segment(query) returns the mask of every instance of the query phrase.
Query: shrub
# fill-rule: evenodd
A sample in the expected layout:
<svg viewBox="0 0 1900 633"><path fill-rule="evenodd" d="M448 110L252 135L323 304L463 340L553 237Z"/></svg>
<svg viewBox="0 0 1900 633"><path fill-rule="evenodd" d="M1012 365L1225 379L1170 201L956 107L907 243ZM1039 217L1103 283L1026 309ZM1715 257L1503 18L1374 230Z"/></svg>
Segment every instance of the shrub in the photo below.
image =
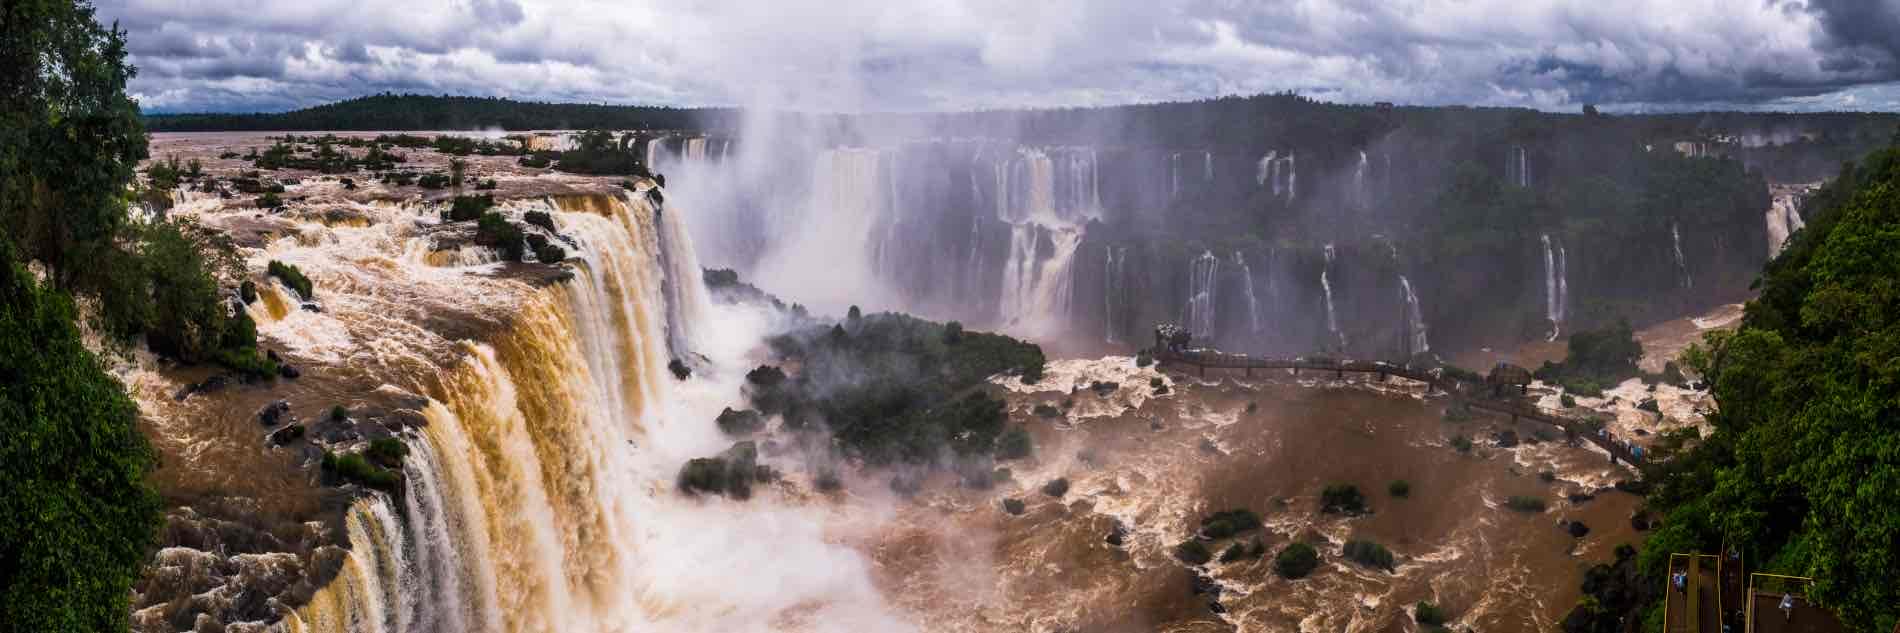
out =
<svg viewBox="0 0 1900 633"><path fill-rule="evenodd" d="M239 290L240 298L244 304L249 305L255 302L258 297L255 283L248 279L241 282Z"/></svg>
<svg viewBox="0 0 1900 633"><path fill-rule="evenodd" d="M528 211L523 214L523 220L528 224L540 227L550 232L557 232L551 214L543 211Z"/></svg>
<svg viewBox="0 0 1900 633"><path fill-rule="evenodd" d="M998 437L995 450L995 458L1001 460L1019 459L1028 457L1033 451L1033 443L1030 435L1025 428L1018 426L1013 426Z"/></svg>
<svg viewBox="0 0 1900 633"><path fill-rule="evenodd" d="M1577 403L1572 395L1568 393L1564 393L1560 395L1560 405L1565 408L1577 407Z"/></svg>
<svg viewBox="0 0 1900 633"><path fill-rule="evenodd" d="M1388 491L1391 496L1399 498L1404 498L1409 496L1410 488L1409 482L1405 480L1394 480L1388 486Z"/></svg>
<svg viewBox="0 0 1900 633"><path fill-rule="evenodd" d="M1047 496L1060 498L1066 494L1070 487L1069 481L1065 478L1057 478L1046 483L1040 490Z"/></svg>
<svg viewBox="0 0 1900 633"><path fill-rule="evenodd" d="M1220 563L1226 564L1234 562L1246 557L1247 547L1240 543L1233 543L1222 552L1218 559Z"/></svg>
<svg viewBox="0 0 1900 633"><path fill-rule="evenodd" d="M1033 414L1039 417L1046 418L1053 418L1061 416L1061 411L1055 407L1045 403L1040 403L1035 405L1032 409Z"/></svg>
<svg viewBox="0 0 1900 633"><path fill-rule="evenodd" d="M748 383L762 387L774 387L784 382L787 376L779 367L767 365L762 365L746 373L746 379Z"/></svg>
<svg viewBox="0 0 1900 633"><path fill-rule="evenodd" d="M275 192L266 192L256 199L255 203L258 208L265 209L276 209L284 206L284 202Z"/></svg>
<svg viewBox="0 0 1900 633"><path fill-rule="evenodd" d="M330 412L330 419L334 421L342 421L348 419L348 410L344 406L339 404L340 405L334 405Z"/></svg>
<svg viewBox="0 0 1900 633"><path fill-rule="evenodd" d="M432 172L421 176L417 179L416 184L421 187L427 189L441 189L449 187L452 183L452 177L445 174Z"/></svg>
<svg viewBox="0 0 1900 633"><path fill-rule="evenodd" d="M1200 534L1208 539L1222 539L1260 528L1263 524L1259 515L1250 509L1241 508L1219 512L1202 519Z"/></svg>
<svg viewBox="0 0 1900 633"><path fill-rule="evenodd" d="M1414 618L1417 623L1427 627L1441 627L1446 621L1446 616L1438 606L1428 602L1420 601L1414 607Z"/></svg>
<svg viewBox="0 0 1900 633"><path fill-rule="evenodd" d="M1473 447L1472 441L1466 435L1460 434L1450 438L1450 445L1457 451L1461 453L1467 453L1471 451Z"/></svg>
<svg viewBox="0 0 1900 633"><path fill-rule="evenodd" d="M565 249L558 245L554 244L545 236L539 233L527 233L525 236L528 247L535 255L537 260L543 263L558 263L565 260L567 256Z"/></svg>
<svg viewBox="0 0 1900 633"><path fill-rule="evenodd" d="M1322 512L1353 515L1364 512L1366 508L1364 497L1354 484L1333 484L1325 487L1322 492Z"/></svg>
<svg viewBox="0 0 1900 633"><path fill-rule="evenodd" d="M389 437L373 439L363 454L372 462L391 468L398 467L403 459L411 452L407 445L395 438Z"/></svg>
<svg viewBox="0 0 1900 633"><path fill-rule="evenodd" d="M498 182L492 178L488 178L479 182L473 187L477 190L494 190L498 188Z"/></svg>
<svg viewBox="0 0 1900 633"><path fill-rule="evenodd" d="M1510 509L1525 512L1540 513L1546 510L1546 503L1542 498L1527 496L1515 495L1508 498L1505 505Z"/></svg>
<svg viewBox="0 0 1900 633"><path fill-rule="evenodd" d="M443 221L454 222L476 220L480 218L496 204L493 196L484 194L477 196L457 196L452 200L450 208L444 211L442 215Z"/></svg>
<svg viewBox="0 0 1900 633"><path fill-rule="evenodd" d="M478 244L498 249L505 261L521 261L524 252L522 231L512 223L506 220L501 214L492 211L482 215L478 221L476 240Z"/></svg>
<svg viewBox="0 0 1900 633"><path fill-rule="evenodd" d="M1023 384L1038 384L1044 375L1044 363L1038 362L1024 368L1021 377Z"/></svg>
<svg viewBox="0 0 1900 633"><path fill-rule="evenodd" d="M1175 546L1173 552L1177 559L1189 565L1202 565L1213 559L1212 554L1205 544L1196 539L1189 539Z"/></svg>
<svg viewBox="0 0 1900 633"><path fill-rule="evenodd" d="M1302 542L1295 542L1288 545L1277 554L1274 561L1274 571L1283 578L1290 579L1298 579L1306 576L1316 569L1319 563L1317 550L1310 545Z"/></svg>
<svg viewBox="0 0 1900 633"><path fill-rule="evenodd" d="M314 288L312 282L294 265L272 260L267 264L267 271L270 276L275 277L282 281L286 287L296 292L299 297L305 300L314 300Z"/></svg>
<svg viewBox="0 0 1900 633"><path fill-rule="evenodd" d="M1135 357L1135 364L1137 368L1145 368L1153 365L1154 360L1151 352L1147 349L1143 349L1138 351Z"/></svg>
<svg viewBox="0 0 1900 633"><path fill-rule="evenodd" d="M1025 502L1017 498L1007 498L1002 501L1002 507L1008 514L1021 516L1026 510L1026 506Z"/></svg>
<svg viewBox="0 0 1900 633"><path fill-rule="evenodd" d="M963 331L963 325L957 321L950 321L945 326L943 338L944 343L948 345L953 345L957 343L962 339Z"/></svg>
<svg viewBox="0 0 1900 633"><path fill-rule="evenodd" d="M326 453L325 462L342 481L386 491L394 491L401 478L393 473L369 462L362 454L351 453L333 457Z"/></svg>
<svg viewBox="0 0 1900 633"><path fill-rule="evenodd" d="M1348 559L1366 566L1391 571L1394 567L1394 556L1387 548L1376 542L1361 540L1349 540L1343 548L1342 555Z"/></svg>

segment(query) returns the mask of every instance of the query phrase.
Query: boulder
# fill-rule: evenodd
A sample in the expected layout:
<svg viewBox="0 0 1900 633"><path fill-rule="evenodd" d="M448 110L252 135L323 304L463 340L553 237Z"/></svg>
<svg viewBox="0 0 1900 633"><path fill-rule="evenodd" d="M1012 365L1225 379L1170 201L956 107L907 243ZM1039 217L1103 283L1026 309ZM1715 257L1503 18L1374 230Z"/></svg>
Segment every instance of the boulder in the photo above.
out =
<svg viewBox="0 0 1900 633"><path fill-rule="evenodd" d="M1581 538L1588 534L1590 530L1587 525L1580 521L1569 521L1565 527L1569 534L1574 538Z"/></svg>
<svg viewBox="0 0 1900 633"><path fill-rule="evenodd" d="M1065 495L1070 487L1069 481L1065 478L1057 478L1046 483L1041 489L1044 494L1051 497L1059 498Z"/></svg>
<svg viewBox="0 0 1900 633"><path fill-rule="evenodd" d="M305 426L293 423L275 431L270 436L271 443L278 446L283 446L294 442L302 438L305 434Z"/></svg>
<svg viewBox="0 0 1900 633"><path fill-rule="evenodd" d="M1007 498L1002 501L1002 507L1005 512L1011 515L1018 516L1022 515L1026 509L1026 503L1020 499L1014 498Z"/></svg>
<svg viewBox="0 0 1900 633"><path fill-rule="evenodd" d="M280 399L267 405L259 411L258 418L261 424L268 427L274 427L290 418L289 414L290 406L287 400Z"/></svg>
<svg viewBox="0 0 1900 633"><path fill-rule="evenodd" d="M1519 442L1517 434L1511 430L1502 430L1494 434L1494 440L1497 446L1503 448L1512 448L1517 446Z"/></svg>
<svg viewBox="0 0 1900 633"><path fill-rule="evenodd" d="M681 491L690 494L704 493L725 495L734 499L742 500L750 497L753 483L759 480L760 471L757 462L757 449L754 442L743 441L736 443L717 456L691 459L682 468L677 479L677 484Z"/></svg>
<svg viewBox="0 0 1900 633"><path fill-rule="evenodd" d="M723 410L716 419L716 423L722 432L735 436L748 436L764 429L765 422L762 414L755 410L748 409L736 410L728 407Z"/></svg>

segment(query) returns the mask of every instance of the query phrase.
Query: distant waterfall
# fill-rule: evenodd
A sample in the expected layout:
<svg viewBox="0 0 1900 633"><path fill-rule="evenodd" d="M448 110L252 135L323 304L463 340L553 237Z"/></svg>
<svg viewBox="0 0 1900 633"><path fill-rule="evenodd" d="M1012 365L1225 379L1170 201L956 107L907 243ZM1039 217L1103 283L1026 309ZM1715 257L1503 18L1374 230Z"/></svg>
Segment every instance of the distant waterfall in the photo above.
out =
<svg viewBox="0 0 1900 633"><path fill-rule="evenodd" d="M1275 197L1285 196L1289 201L1296 196L1297 186L1297 173L1294 155L1290 152L1284 157L1280 157L1276 149L1265 154L1257 164L1256 184L1262 187L1270 187Z"/></svg>
<svg viewBox="0 0 1900 633"><path fill-rule="evenodd" d="M647 139L643 158L645 166L651 171L658 172L659 164L660 151L666 137L662 136L658 136Z"/></svg>
<svg viewBox="0 0 1900 633"><path fill-rule="evenodd" d="M1011 225L1011 244L1003 272L1001 314L1006 324L1036 329L1058 327L1070 313L1073 290L1073 257L1081 242L1087 221L1100 217L1099 177L1094 150L1070 148L1056 149L1018 148L1013 155L1005 156L993 164L997 218Z"/></svg>
<svg viewBox="0 0 1900 633"><path fill-rule="evenodd" d="M1320 281L1323 290L1324 304L1326 311L1327 327L1329 332L1335 335L1339 342L1342 352L1347 345L1345 334L1338 327L1332 287L1329 280L1330 269L1335 258L1335 252L1334 245L1329 243L1324 246L1325 265L1322 269Z"/></svg>
<svg viewBox="0 0 1900 633"><path fill-rule="evenodd" d="M1671 233L1673 256L1678 272L1678 284L1685 289L1693 289L1693 278L1688 269L1686 258L1681 246L1681 241L1678 223L1671 222Z"/></svg>
<svg viewBox="0 0 1900 633"><path fill-rule="evenodd" d="M1355 199L1362 205L1369 203L1369 197L1365 187L1366 174L1368 167L1368 156L1364 150L1358 150L1358 162L1355 168L1353 179L1354 183L1354 191Z"/></svg>
<svg viewBox="0 0 1900 633"><path fill-rule="evenodd" d="M706 160L707 139L704 136L686 139L682 148L681 158L684 160Z"/></svg>
<svg viewBox="0 0 1900 633"><path fill-rule="evenodd" d="M1169 197L1170 201L1178 198L1180 190L1179 173L1179 153L1171 153L1168 158L1169 186Z"/></svg>
<svg viewBox="0 0 1900 633"><path fill-rule="evenodd" d="M1212 340L1214 333L1219 261L1209 250L1190 262L1190 273L1189 294L1184 321L1189 330L1200 340Z"/></svg>
<svg viewBox="0 0 1900 633"><path fill-rule="evenodd" d="M1122 311L1126 303L1126 290L1125 269L1127 250L1125 246L1111 246L1106 246L1105 281L1105 307L1104 320L1106 332L1105 341L1110 344L1117 344L1121 342L1120 335L1124 328Z"/></svg>
<svg viewBox="0 0 1900 633"><path fill-rule="evenodd" d="M1546 318L1551 324L1551 333L1547 340L1555 341L1561 333L1561 328L1564 321L1568 303L1565 253L1562 245L1558 244L1553 247L1553 243L1547 233L1541 236L1544 255L1545 272Z"/></svg>
<svg viewBox="0 0 1900 633"><path fill-rule="evenodd" d="M1209 151L1203 151L1203 182L1212 182L1214 177L1214 170L1212 153L1210 149Z"/></svg>
<svg viewBox="0 0 1900 633"><path fill-rule="evenodd" d="M1799 211L1801 197L1796 191L1773 191L1772 203L1766 214L1765 221L1768 238L1769 257L1776 256L1784 249L1789 238L1797 231L1805 227L1805 223Z"/></svg>
<svg viewBox="0 0 1900 633"><path fill-rule="evenodd" d="M1529 188L1532 182L1528 160L1528 154L1526 148L1520 145L1513 147L1506 161L1506 180L1518 187L1523 188Z"/></svg>
<svg viewBox="0 0 1900 633"><path fill-rule="evenodd" d="M1426 327L1419 301L1409 280L1403 274L1399 278L1406 306L1406 333L1409 355L1415 355L1430 352L1430 347Z"/></svg>
<svg viewBox="0 0 1900 633"><path fill-rule="evenodd" d="M1256 334L1262 331L1262 325L1259 312L1259 307L1250 266L1241 252L1236 251L1233 257L1235 265L1241 270L1244 286L1244 295L1247 300L1250 332Z"/></svg>

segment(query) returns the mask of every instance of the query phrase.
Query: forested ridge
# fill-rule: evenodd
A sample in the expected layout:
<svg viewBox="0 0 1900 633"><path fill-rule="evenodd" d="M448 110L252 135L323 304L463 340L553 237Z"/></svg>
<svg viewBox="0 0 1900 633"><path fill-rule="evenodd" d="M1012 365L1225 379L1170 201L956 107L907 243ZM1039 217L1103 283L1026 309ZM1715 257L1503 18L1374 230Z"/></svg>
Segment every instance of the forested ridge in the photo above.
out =
<svg viewBox="0 0 1900 633"><path fill-rule="evenodd" d="M1643 548L1640 564L1648 576L1661 578L1669 552L1717 551L1726 544L1740 549L1755 570L1816 578L1811 597L1837 612L1853 631L1888 632L1900 616L1900 442L1900 134L1893 145L1848 165L1803 210L1810 219L1782 254L1767 264L1739 331L1712 333L1684 354L1685 365L1708 379L1720 409L1710 417L1716 431L1656 465L1646 475L1656 486L1648 501L1652 510L1665 514L1664 523Z"/></svg>

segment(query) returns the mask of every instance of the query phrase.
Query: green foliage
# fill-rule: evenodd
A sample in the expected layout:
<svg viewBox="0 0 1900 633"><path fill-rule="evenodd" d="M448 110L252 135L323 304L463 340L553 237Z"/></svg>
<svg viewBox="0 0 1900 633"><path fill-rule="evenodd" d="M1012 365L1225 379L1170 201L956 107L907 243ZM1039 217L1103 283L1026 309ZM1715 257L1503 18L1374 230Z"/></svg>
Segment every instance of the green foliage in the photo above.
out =
<svg viewBox="0 0 1900 633"><path fill-rule="evenodd" d="M750 435L764 429L765 423L763 416L757 410L735 410L727 407L716 417L716 424L721 431L729 435L740 436Z"/></svg>
<svg viewBox="0 0 1900 633"><path fill-rule="evenodd" d="M1762 561L1764 571L1816 577L1810 596L1859 632L1885 632L1900 618L1900 577L1892 573L1900 551L1900 451L1900 349L1900 233L1900 147L1874 153L1858 164L1849 164L1802 209L1809 223L1763 271L1758 299L1748 304L1741 329L1731 334L1712 334L1683 354L1683 364L1708 382L1717 401L1713 435L1649 468L1649 506L1666 514L1662 528L1652 534L1640 560L1644 573L1661 576L1665 551L1714 550L1725 543L1739 544L1750 560Z"/></svg>
<svg viewBox="0 0 1900 633"><path fill-rule="evenodd" d="M1510 509L1523 512L1538 513L1544 512L1547 506L1545 500L1539 497L1515 495L1507 498L1505 506Z"/></svg>
<svg viewBox="0 0 1900 633"><path fill-rule="evenodd" d="M1041 490L1045 495L1058 498L1064 496L1070 488L1070 482L1065 478L1058 478L1045 483Z"/></svg>
<svg viewBox="0 0 1900 633"><path fill-rule="evenodd" d="M1174 554L1177 559L1186 564L1196 566L1205 564L1213 559L1212 553L1205 544L1197 539L1189 539L1177 545L1174 549Z"/></svg>
<svg viewBox="0 0 1900 633"><path fill-rule="evenodd" d="M1275 573L1286 579L1297 579L1305 577L1318 567L1319 559L1317 550L1309 544L1302 542L1293 542L1284 547L1275 557L1273 565Z"/></svg>
<svg viewBox="0 0 1900 633"><path fill-rule="evenodd" d="M1562 384L1569 393L1600 398L1603 386L1616 384L1639 373L1637 362L1642 356L1641 344L1634 338L1632 327L1627 320L1618 320L1616 324L1606 328L1573 333L1569 339L1566 359L1561 363L1546 362L1533 374L1541 381Z"/></svg>
<svg viewBox="0 0 1900 633"><path fill-rule="evenodd" d="M798 428L806 418L825 421L842 450L875 463L936 461L946 447L963 456L987 455L996 448L1006 420L1002 403L981 390L969 390L996 374L1043 361L1039 347L1000 335L966 331L958 345L945 345L942 325L896 314L863 315L848 335L832 335L826 326L813 326L768 340L768 345L777 357L801 361L803 369L795 379L774 367L764 366L749 372L747 392L755 407L769 414L784 413L788 427Z"/></svg>
<svg viewBox="0 0 1900 633"><path fill-rule="evenodd" d="M538 233L524 233L528 250L535 254L537 260L544 263L557 263L566 259L567 255L565 249L548 239L545 235Z"/></svg>
<svg viewBox="0 0 1900 633"><path fill-rule="evenodd" d="M1452 437L1449 441L1452 448L1461 453L1468 453L1473 449L1473 444L1469 437L1463 434L1459 434Z"/></svg>
<svg viewBox="0 0 1900 633"><path fill-rule="evenodd" d="M1439 607L1429 602L1421 601L1414 606L1414 619L1417 623L1427 627L1442 627L1448 618Z"/></svg>
<svg viewBox="0 0 1900 633"><path fill-rule="evenodd" d="M271 260L267 266L267 272L270 276L278 278L286 287L296 292L299 297L305 300L314 299L314 285L295 265L281 262L277 260Z"/></svg>
<svg viewBox="0 0 1900 633"><path fill-rule="evenodd" d="M36 283L7 246L0 243L0 354L0 452L0 517L0 603L0 620L10 630L65 632L125 630L131 589L159 525L160 502L145 479L154 466L151 450L136 427L137 407L81 342L72 301L64 293ZM48 11L31 2L25 9Z"/></svg>
<svg viewBox="0 0 1900 633"><path fill-rule="evenodd" d="M943 340L946 345L953 345L957 343L961 340L963 333L963 325L957 321L950 321L945 325L944 336Z"/></svg>
<svg viewBox="0 0 1900 633"><path fill-rule="evenodd" d="M1387 548L1376 542L1355 539L1347 542L1343 547L1342 556L1348 559L1366 566L1390 571L1394 569L1394 556Z"/></svg>
<svg viewBox="0 0 1900 633"><path fill-rule="evenodd" d="M479 217L475 243L495 249L501 254L503 261L520 261L525 251L523 233L516 225L497 212L490 211Z"/></svg>
<svg viewBox="0 0 1900 633"><path fill-rule="evenodd" d="M1388 486L1388 492L1391 496L1399 498L1404 498L1408 497L1411 490L1410 484L1405 480L1394 480Z"/></svg>
<svg viewBox="0 0 1900 633"><path fill-rule="evenodd" d="M1570 393L1564 393L1560 395L1560 406L1567 408L1572 408L1577 406L1576 400L1574 398Z"/></svg>
<svg viewBox="0 0 1900 633"><path fill-rule="evenodd" d="M630 135L624 135L617 140L611 132L604 130L592 130L575 135L573 148L556 154L555 168L562 171L593 175L619 175L652 176L648 166L642 162L643 157ZM527 165L528 157L524 157L523 165Z"/></svg>
<svg viewBox="0 0 1900 633"><path fill-rule="evenodd" d="M373 463L362 454L354 453L335 455L326 452L324 463L325 468L332 471L343 482L357 484L366 487L386 491L394 491L401 482L401 476Z"/></svg>
<svg viewBox="0 0 1900 633"><path fill-rule="evenodd" d="M1215 540L1228 538L1238 534L1258 529L1263 525L1261 518L1256 512L1243 508L1218 512L1202 519L1200 533L1204 537Z"/></svg>
<svg viewBox="0 0 1900 633"><path fill-rule="evenodd" d="M558 232L554 224L552 214L542 211L528 211L523 214L523 220L528 224L539 227L551 233Z"/></svg>
<svg viewBox="0 0 1900 633"><path fill-rule="evenodd" d="M495 206L496 202L492 195L485 194L473 196L457 196L452 200L450 208L442 212L442 219L446 222L456 222L477 220Z"/></svg>
<svg viewBox="0 0 1900 633"><path fill-rule="evenodd" d="M1325 487L1322 491L1322 512L1352 515L1363 513L1366 509L1364 496L1354 484L1332 484Z"/></svg>
<svg viewBox="0 0 1900 633"><path fill-rule="evenodd" d="M340 404L338 405L334 405L330 412L330 419L334 421L343 421L348 419L348 409Z"/></svg>
<svg viewBox="0 0 1900 633"><path fill-rule="evenodd" d="M395 438L389 437L373 439L363 454L368 459L374 463L391 468L399 468L402 460L407 457L410 451L407 445Z"/></svg>
<svg viewBox="0 0 1900 633"><path fill-rule="evenodd" d="M994 455L997 460L1006 460L1026 458L1033 453L1033 444L1031 436L1026 429L1021 426L1012 426L998 437Z"/></svg>

